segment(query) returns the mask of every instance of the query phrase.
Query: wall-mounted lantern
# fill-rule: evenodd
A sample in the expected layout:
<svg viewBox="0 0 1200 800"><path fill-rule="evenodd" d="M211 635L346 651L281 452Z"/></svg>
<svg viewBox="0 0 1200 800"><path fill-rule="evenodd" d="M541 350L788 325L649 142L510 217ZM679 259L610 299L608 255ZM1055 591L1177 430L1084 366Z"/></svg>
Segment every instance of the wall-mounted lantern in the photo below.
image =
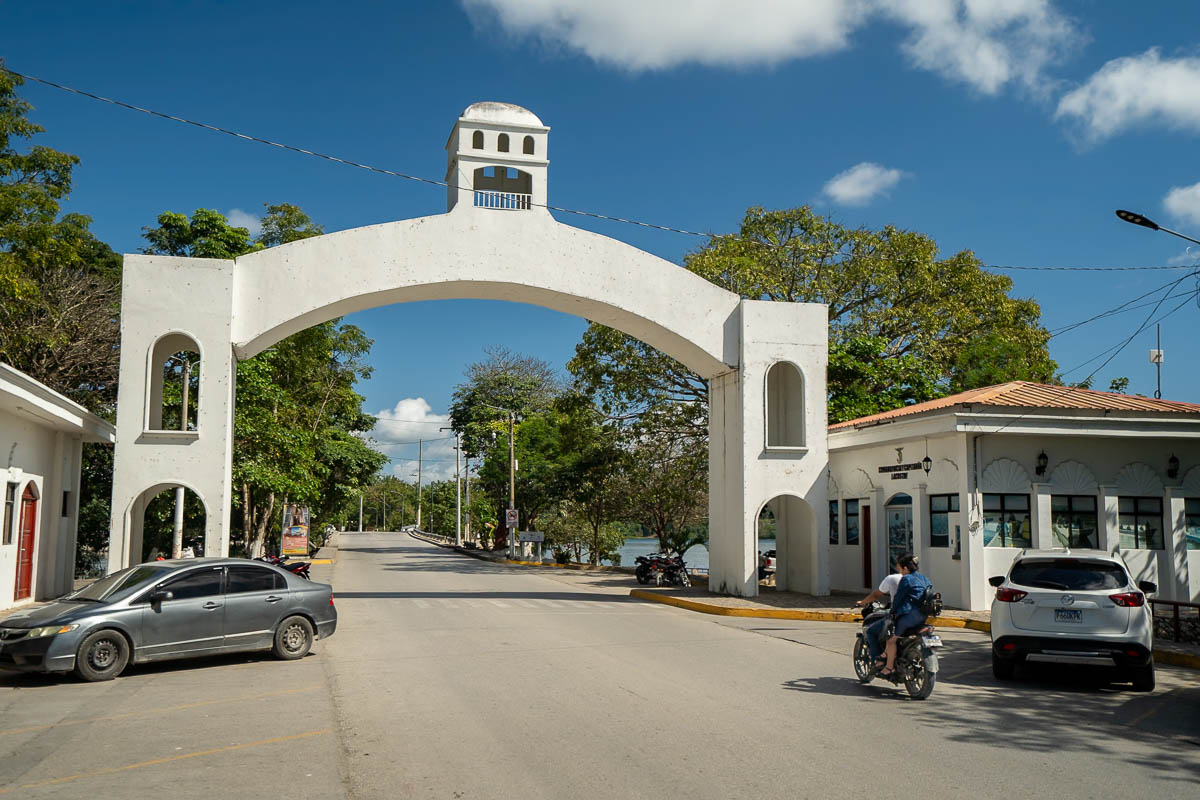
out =
<svg viewBox="0 0 1200 800"><path fill-rule="evenodd" d="M927 476L930 474L932 466L932 459L927 455L920 461L922 468Z"/></svg>
<svg viewBox="0 0 1200 800"><path fill-rule="evenodd" d="M1176 478L1178 476L1180 465L1179 459L1173 454L1169 458L1167 464L1167 476L1172 479Z"/></svg>
<svg viewBox="0 0 1200 800"><path fill-rule="evenodd" d="M1037 456L1035 472L1039 477L1045 474L1048 464L1048 458L1044 450Z"/></svg>

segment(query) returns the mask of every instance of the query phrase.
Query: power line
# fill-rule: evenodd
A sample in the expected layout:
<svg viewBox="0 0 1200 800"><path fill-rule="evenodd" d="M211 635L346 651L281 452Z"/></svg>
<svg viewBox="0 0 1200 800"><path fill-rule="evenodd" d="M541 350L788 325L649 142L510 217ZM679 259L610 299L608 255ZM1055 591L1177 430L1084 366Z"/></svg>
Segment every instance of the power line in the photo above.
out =
<svg viewBox="0 0 1200 800"><path fill-rule="evenodd" d="M1132 305L1138 301L1169 287L1168 295L1180 281L1172 280L1150 290L1119 305L1080 321L1063 326L1051 331L1051 338L1061 335L1089 323L1106 317L1152 304L1154 301ZM1194 274L1200 275L1200 270Z"/></svg>
<svg viewBox="0 0 1200 800"><path fill-rule="evenodd" d="M368 171L434 186L449 188L448 182L404 173L292 145L239 132L219 126L159 111L61 84L53 81L10 69L0 63L0 69L14 76L104 103L113 105L140 113L226 135ZM722 235L641 221L633 219L534 202L529 205L563 213L709 239L717 238ZM1080 267L1016 265L981 265L982 268L1000 271L1143 271L1193 269L1195 266L1173 265ZM759 243L775 247L784 246L765 242Z"/></svg>
<svg viewBox="0 0 1200 800"><path fill-rule="evenodd" d="M158 111L71 87L38 77L0 66L6 73L64 91L137 112L266 145L369 171L420 183L442 187L450 187L446 181L426 178L378 167L312 150L242 133L218 126ZM554 211L699 237L712 238L715 234L695 231L620 217L531 202L527 205Z"/></svg>

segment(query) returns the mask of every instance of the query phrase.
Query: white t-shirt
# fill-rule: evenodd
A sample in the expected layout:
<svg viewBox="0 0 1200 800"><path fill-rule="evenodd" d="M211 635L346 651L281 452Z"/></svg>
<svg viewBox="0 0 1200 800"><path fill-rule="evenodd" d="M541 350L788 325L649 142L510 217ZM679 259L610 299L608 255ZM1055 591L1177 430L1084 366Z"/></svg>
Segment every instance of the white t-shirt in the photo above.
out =
<svg viewBox="0 0 1200 800"><path fill-rule="evenodd" d="M878 588L878 592L889 594L893 603L902 577L899 573L893 573L885 577Z"/></svg>

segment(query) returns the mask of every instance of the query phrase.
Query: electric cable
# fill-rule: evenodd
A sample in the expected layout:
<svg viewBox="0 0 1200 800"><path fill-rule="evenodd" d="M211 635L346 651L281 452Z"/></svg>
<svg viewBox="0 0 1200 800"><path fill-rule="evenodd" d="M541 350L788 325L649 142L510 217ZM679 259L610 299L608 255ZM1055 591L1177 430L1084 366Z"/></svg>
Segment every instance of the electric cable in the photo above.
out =
<svg viewBox="0 0 1200 800"><path fill-rule="evenodd" d="M13 70L0 64L0 69L12 75L63 91L144 114L253 142L401 179L449 189L448 181L428 178L379 167L317 151L239 132L219 126L159 111L61 84L47 79ZM611 215L533 202L528 202L529 206L544 208L548 210L607 221L622 223L650 229L710 239L718 238L723 235L698 231ZM1175 265L1081 267L985 264L982 268L1000 271L1133 271L1191 269L1191 266ZM765 242L758 243L778 248L784 246Z"/></svg>

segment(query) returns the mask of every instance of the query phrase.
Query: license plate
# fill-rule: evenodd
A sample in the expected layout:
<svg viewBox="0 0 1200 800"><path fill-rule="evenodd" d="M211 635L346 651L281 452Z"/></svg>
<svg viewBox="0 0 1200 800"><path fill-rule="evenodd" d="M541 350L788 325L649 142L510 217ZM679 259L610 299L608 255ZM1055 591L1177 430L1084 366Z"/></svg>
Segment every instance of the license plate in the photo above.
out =
<svg viewBox="0 0 1200 800"><path fill-rule="evenodd" d="M1082 611L1073 609L1055 609L1054 616L1055 622L1082 623Z"/></svg>
<svg viewBox="0 0 1200 800"><path fill-rule="evenodd" d="M929 647L939 647L943 646L943 643L939 636L933 635L935 636L927 636L923 637L923 644Z"/></svg>

